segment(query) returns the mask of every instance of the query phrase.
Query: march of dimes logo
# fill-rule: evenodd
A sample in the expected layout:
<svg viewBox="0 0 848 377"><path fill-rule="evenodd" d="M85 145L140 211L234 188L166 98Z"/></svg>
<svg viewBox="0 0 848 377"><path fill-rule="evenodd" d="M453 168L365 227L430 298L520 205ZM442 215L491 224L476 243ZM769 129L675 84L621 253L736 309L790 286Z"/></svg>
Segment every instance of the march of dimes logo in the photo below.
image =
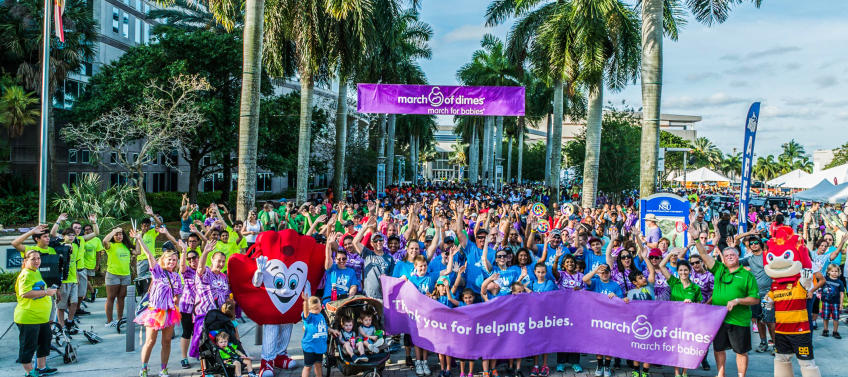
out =
<svg viewBox="0 0 848 377"><path fill-rule="evenodd" d="M660 327L653 324L645 314L639 314L632 322L594 319L590 320L590 327L609 331L623 335L632 335L633 339L630 343L631 348L641 350L662 351L693 355L702 355L706 352L685 343L700 343L707 345L712 342L712 335L692 331L682 328L664 326Z"/></svg>
<svg viewBox="0 0 848 377"><path fill-rule="evenodd" d="M414 96L397 96L397 103L404 104L428 104L432 107L439 107L443 105L484 105L485 101L485 97L469 97L461 95L457 96L452 95L446 97L441 91L440 87L434 85L428 95Z"/></svg>

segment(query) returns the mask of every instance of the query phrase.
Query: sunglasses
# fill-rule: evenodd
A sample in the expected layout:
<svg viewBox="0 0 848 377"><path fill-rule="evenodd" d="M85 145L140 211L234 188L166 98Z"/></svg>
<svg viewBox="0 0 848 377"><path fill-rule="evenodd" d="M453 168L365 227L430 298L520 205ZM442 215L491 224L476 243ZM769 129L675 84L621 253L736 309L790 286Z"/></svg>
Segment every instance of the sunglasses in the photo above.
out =
<svg viewBox="0 0 848 377"><path fill-rule="evenodd" d="M347 258L336 258L336 261L341 262L347 261Z"/></svg>
<svg viewBox="0 0 848 377"><path fill-rule="evenodd" d="M187 257L186 259L187 261L196 260L199 258L195 256L196 257Z"/></svg>
<svg viewBox="0 0 848 377"><path fill-rule="evenodd" d="M507 258L507 255L506 254L502 254L500 255L496 255L497 260L498 259L502 259Z"/></svg>
<svg viewBox="0 0 848 377"><path fill-rule="evenodd" d="M623 259L629 259L633 258L629 255L620 255L620 257L618 258Z"/></svg>
<svg viewBox="0 0 848 377"><path fill-rule="evenodd" d="M699 265L703 262L699 261L693 261L689 263L692 265Z"/></svg>
<svg viewBox="0 0 848 377"><path fill-rule="evenodd" d="M649 259L657 259L657 260L661 259L661 257L655 256L649 256Z"/></svg>
<svg viewBox="0 0 848 377"><path fill-rule="evenodd" d="M477 236L476 239L481 240L486 238L486 236Z"/></svg>

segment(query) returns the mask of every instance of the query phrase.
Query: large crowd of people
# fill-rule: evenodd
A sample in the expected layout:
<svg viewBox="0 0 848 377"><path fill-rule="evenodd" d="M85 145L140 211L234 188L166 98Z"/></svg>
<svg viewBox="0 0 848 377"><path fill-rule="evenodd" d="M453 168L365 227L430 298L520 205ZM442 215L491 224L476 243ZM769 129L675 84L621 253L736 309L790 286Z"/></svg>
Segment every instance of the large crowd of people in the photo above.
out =
<svg viewBox="0 0 848 377"><path fill-rule="evenodd" d="M380 277L386 275L408 280L422 293L452 308L496 300L498 296L565 289L597 292L615 300L664 300L727 306L728 313L714 341L714 358L719 377L725 376L726 350L735 352L738 375L745 375L748 351L767 352L774 347L774 312L761 306L772 280L764 273L762 253L775 226L791 225L808 243L818 281L808 300L812 329L821 315L824 336L839 338L838 322L845 291L844 269L845 240L827 231L818 204L791 203L785 208L752 208L748 219L739 219L733 207L710 206L697 192L679 192L692 203L688 230L665 235L656 218L640 219L636 193L601 195L595 208L553 202L547 188L508 185L498 190L463 184L430 184L422 186L391 187L379 195L374 190L352 188L344 202L318 198L300 205L285 201L262 203L244 219L234 219L226 206L214 203L201 207L184 196L179 219L163 219L147 207L137 229L115 228L102 235L95 216L75 221L62 214L51 228L41 224L12 242L24 259L15 287L18 299L14 320L20 330L20 361L29 377L57 372L45 363L50 341L49 321L54 301L59 325L69 332L78 331L75 316L80 315L79 303L94 290L88 282L98 268L105 271L106 328L120 325L127 286L136 283L149 298L149 306L134 319L146 329L142 350L140 376L148 376L148 361L159 336L161 340L160 376L167 376L171 337L181 328L181 368L190 368L198 355L202 323L209 310L221 310L235 319L239 306L232 301L226 271L230 256L248 251L261 231L293 229L326 245L325 274L319 297L304 297L303 325L311 337L304 340L305 376L312 370L320 377L320 355L328 350L314 341L329 334L344 339L351 362L360 362L377 339L370 322L351 321L351 328L330 329L317 317L321 304L359 294L381 300ZM497 360L482 360L482 376L546 377L554 370L581 372L590 359L597 360L594 376L610 376L614 368L631 368L633 377L647 376L650 365L636 360L620 360L605 355L583 356L577 353L559 353L550 357L539 354L528 367L521 359L509 360L499 372ZM38 273L41 255L55 253L49 244L58 237L72 248L72 274L57 287L47 287ZM432 374L428 352L404 336L405 362L419 376ZM451 377L453 361L445 355L438 355L440 376ZM475 376L475 361L459 360L460 377ZM749 232L737 233L738 221L747 221ZM759 346L752 348L752 325L759 336ZM106 254L106 266L96 266L100 254ZM543 203L544 213L532 213L535 204ZM235 358L249 360L249 356L232 349ZM165 221L179 221L178 229L167 228ZM712 369L706 356L700 367ZM285 367L296 365L286 354ZM684 369L675 369L675 375L687 375ZM229 339L217 339L227 349ZM576 193L566 190L567 201ZM246 375L253 368L243 364ZM840 220L848 223L843 209Z"/></svg>

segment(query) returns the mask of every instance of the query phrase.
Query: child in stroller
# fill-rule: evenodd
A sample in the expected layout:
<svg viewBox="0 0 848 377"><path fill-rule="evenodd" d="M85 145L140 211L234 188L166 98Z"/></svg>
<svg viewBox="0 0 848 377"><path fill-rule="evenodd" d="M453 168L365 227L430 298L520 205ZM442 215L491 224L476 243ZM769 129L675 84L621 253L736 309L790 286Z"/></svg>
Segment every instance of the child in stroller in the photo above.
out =
<svg viewBox="0 0 848 377"><path fill-rule="evenodd" d="M384 343L384 335L383 330L377 330L373 323L374 313L368 310L367 306L360 316L359 321L359 336L357 339L357 349L361 346L366 349L371 353L378 353L380 348Z"/></svg>
<svg viewBox="0 0 848 377"><path fill-rule="evenodd" d="M224 331L220 331L215 335L215 339L218 349L219 355L224 365L233 367L236 377L242 377L242 367L245 367L250 377L255 377L251 363L251 359L242 352L238 350L238 348L234 343L230 343L230 337L228 333Z"/></svg>
<svg viewBox="0 0 848 377"><path fill-rule="evenodd" d="M365 362L369 361L365 354L363 342L357 342L357 333L354 328L354 319L349 316L341 317L341 330L330 329L329 332L335 337L342 346L346 354L354 364ZM358 353L358 355L354 352L354 348Z"/></svg>
<svg viewBox="0 0 848 377"><path fill-rule="evenodd" d="M240 342L233 320L231 310L225 310L230 314L218 309L213 309L208 312L204 319L203 326L203 335L199 349L203 375L221 375L228 377L240 375L241 362L247 358L245 350ZM245 365L248 371L252 370L251 365ZM239 362L235 362L236 357L227 357L238 355ZM222 309L228 309L226 302ZM226 343L222 340L226 337Z"/></svg>

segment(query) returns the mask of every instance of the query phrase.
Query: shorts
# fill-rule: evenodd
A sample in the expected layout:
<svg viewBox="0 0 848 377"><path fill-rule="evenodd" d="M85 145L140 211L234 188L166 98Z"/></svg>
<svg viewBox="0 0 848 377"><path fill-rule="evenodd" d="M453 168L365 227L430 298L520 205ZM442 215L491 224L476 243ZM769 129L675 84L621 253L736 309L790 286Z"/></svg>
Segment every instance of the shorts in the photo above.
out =
<svg viewBox="0 0 848 377"><path fill-rule="evenodd" d="M153 278L150 272L150 268L148 260L144 259L146 260L141 260L137 261L136 268L137 276L136 280L141 280Z"/></svg>
<svg viewBox="0 0 848 377"><path fill-rule="evenodd" d="M181 339L191 339L193 332L194 326L193 319L193 315L190 313L181 312L181 326L182 330Z"/></svg>
<svg viewBox="0 0 848 377"><path fill-rule="evenodd" d="M412 343L412 339L410 335L408 334L403 334L403 345L406 347L411 347L415 345Z"/></svg>
<svg viewBox="0 0 848 377"><path fill-rule="evenodd" d="M49 323L41 324L17 324L19 331L19 349L18 362L24 364L33 362L33 353L37 358L49 356L50 351L50 347L52 335Z"/></svg>
<svg viewBox="0 0 848 377"><path fill-rule="evenodd" d="M304 351L303 353L304 361L304 366L306 367L310 367L317 363L318 364L322 363L323 359L323 354L317 353L308 352Z"/></svg>
<svg viewBox="0 0 848 377"><path fill-rule="evenodd" d="M835 321L839 321L840 311L840 305L837 303L832 303L834 304L823 302L822 307L821 316L823 320L827 320L832 319Z"/></svg>
<svg viewBox="0 0 848 377"><path fill-rule="evenodd" d="M131 284L131 275L115 275L107 272L105 276L105 285L108 286L118 285L127 286Z"/></svg>
<svg viewBox="0 0 848 377"><path fill-rule="evenodd" d="M738 354L747 354L751 349L751 329L747 326L739 326L723 322L715 337L713 344L714 350L718 352L731 349Z"/></svg>
<svg viewBox="0 0 848 377"><path fill-rule="evenodd" d="M781 354L795 354L799 360L810 360L814 359L812 340L812 332L808 332L803 334L776 334L775 343L775 352Z"/></svg>
<svg viewBox="0 0 848 377"><path fill-rule="evenodd" d="M92 268L90 269L86 269L86 271L89 277L91 277L95 276L96 270L96 268Z"/></svg>
<svg viewBox="0 0 848 377"><path fill-rule="evenodd" d="M78 291L79 286L78 283L62 283L59 289L60 295L59 299L56 302L58 310L67 310L70 304L76 304L79 300Z"/></svg>
<svg viewBox="0 0 848 377"><path fill-rule="evenodd" d="M750 307L752 315L752 319L757 320L763 320L763 314L762 305L752 305Z"/></svg>
<svg viewBox="0 0 848 377"><path fill-rule="evenodd" d="M87 270L83 269L77 269L77 278L79 287L78 290L78 297L84 297L88 286L88 275Z"/></svg>

